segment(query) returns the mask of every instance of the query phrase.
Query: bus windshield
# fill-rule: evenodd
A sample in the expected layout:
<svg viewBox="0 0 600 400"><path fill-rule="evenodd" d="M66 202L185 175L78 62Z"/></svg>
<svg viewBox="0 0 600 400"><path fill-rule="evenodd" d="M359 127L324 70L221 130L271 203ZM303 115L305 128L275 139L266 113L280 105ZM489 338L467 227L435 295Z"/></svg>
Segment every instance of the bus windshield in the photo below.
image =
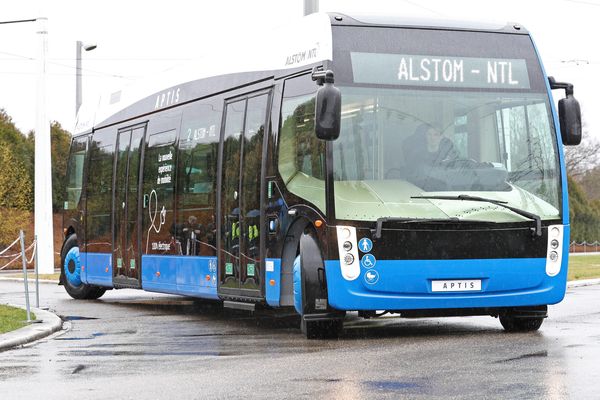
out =
<svg viewBox="0 0 600 400"><path fill-rule="evenodd" d="M482 220L492 222L519 222L525 218L493 204L433 199L416 199L415 196L452 196L465 195L489 198L540 216L542 220L560 219L562 203L558 150L546 82L532 42L528 35L444 30L340 27L334 31L334 66L337 87L342 91L342 117L340 138L333 143L333 166L335 186L335 210L337 219L372 221L382 217Z"/></svg>
<svg viewBox="0 0 600 400"><path fill-rule="evenodd" d="M519 221L523 218L493 204L412 198L426 194L439 193L447 196L465 194L495 199L539 215L543 219L560 219L560 177L555 135L547 96L542 93L494 91L463 91L350 86L341 88L343 101L341 136L333 144L336 215L338 219L373 221L381 217L431 218L457 218L504 222Z"/></svg>

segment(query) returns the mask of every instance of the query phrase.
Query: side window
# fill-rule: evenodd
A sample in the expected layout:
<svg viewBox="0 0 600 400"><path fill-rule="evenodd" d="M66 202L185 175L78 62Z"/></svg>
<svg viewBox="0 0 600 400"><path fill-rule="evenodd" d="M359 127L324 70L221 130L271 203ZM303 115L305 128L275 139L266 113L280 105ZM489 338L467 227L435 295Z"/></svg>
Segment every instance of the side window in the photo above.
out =
<svg viewBox="0 0 600 400"><path fill-rule="evenodd" d="M325 173L324 168L325 142L316 138L314 131L315 96L318 87L308 74L290 79L285 82L281 111L281 121L279 145L278 166L279 172L289 191L313 203L323 211L325 210Z"/></svg>
<svg viewBox="0 0 600 400"><path fill-rule="evenodd" d="M175 142L177 138L175 129L164 132L150 134L148 140L148 147L144 156L143 189L144 199L143 224L145 228L143 234L145 238L143 244L144 254L178 254L177 244L171 242L174 223L174 190L176 178L175 164L176 160Z"/></svg>
<svg viewBox="0 0 600 400"><path fill-rule="evenodd" d="M177 168L177 219L174 231L176 239L180 247L180 254L187 255L215 255L216 241L215 236L217 163L219 135L220 131L223 99L219 98L192 103L184 110L182 126L179 141L179 148Z"/></svg>
<svg viewBox="0 0 600 400"><path fill-rule="evenodd" d="M67 194L64 206L64 210L72 210L77 209L81 196L84 171L85 158L87 150L88 136L78 137L73 139L71 146L67 171Z"/></svg>
<svg viewBox="0 0 600 400"><path fill-rule="evenodd" d="M111 219L112 205L113 170L114 153L116 137L114 132L104 131L97 131L93 136L90 145L90 150L89 177L87 187L87 238L88 252L105 252L109 253L113 250L111 246L112 240Z"/></svg>

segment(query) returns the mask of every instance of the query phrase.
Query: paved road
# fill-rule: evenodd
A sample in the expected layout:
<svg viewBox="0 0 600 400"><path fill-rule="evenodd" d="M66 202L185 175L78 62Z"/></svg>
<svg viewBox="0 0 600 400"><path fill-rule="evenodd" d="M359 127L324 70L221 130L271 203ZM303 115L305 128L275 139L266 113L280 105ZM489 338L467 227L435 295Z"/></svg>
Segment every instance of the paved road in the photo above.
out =
<svg viewBox="0 0 600 400"><path fill-rule="evenodd" d="M186 299L128 290L108 292L100 301L88 302L71 300L57 285L41 285L42 306L49 306L68 321L71 330L28 347L0 353L0 399L199 399L206 398L259 399L304 398L360 399L369 398L445 398L594 399L600 396L600 285L570 289L564 302L550 308L550 317L536 334L505 334L495 318L483 317L407 320L392 318L373 320L354 319L347 323L342 339L332 341L306 341L296 327L294 318L251 317L247 314L194 305ZM0 281L0 302L22 303L22 283Z"/></svg>

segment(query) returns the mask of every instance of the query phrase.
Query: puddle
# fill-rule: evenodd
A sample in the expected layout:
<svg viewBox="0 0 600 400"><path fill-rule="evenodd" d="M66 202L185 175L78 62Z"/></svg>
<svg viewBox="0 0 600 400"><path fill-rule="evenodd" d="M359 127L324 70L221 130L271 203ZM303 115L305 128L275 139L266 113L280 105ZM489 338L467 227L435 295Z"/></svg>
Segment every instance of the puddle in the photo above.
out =
<svg viewBox="0 0 600 400"><path fill-rule="evenodd" d="M532 358L548 357L548 352L545 350L540 352L525 354L517 357L500 360L493 362L496 363L501 363L515 361Z"/></svg>
<svg viewBox="0 0 600 400"><path fill-rule="evenodd" d="M97 318L93 317L75 316L65 316L64 315L63 320L67 321L86 320L96 320L100 318Z"/></svg>

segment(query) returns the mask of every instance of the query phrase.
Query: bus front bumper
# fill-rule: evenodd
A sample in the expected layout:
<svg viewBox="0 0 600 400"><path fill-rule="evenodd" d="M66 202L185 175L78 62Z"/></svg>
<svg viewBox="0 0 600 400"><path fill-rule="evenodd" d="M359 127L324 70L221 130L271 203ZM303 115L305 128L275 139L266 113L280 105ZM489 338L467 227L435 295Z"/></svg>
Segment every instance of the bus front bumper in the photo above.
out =
<svg viewBox="0 0 600 400"><path fill-rule="evenodd" d="M567 264L565 256L560 273L552 278L546 274L546 259L531 258L527 259L441 260L378 260L374 267L367 269L361 266L361 271L359 277L350 281L342 277L339 260L330 260L325 262L329 304L336 309L348 311L355 310L383 310L468 309L514 307L555 304L563 300L566 289Z"/></svg>

